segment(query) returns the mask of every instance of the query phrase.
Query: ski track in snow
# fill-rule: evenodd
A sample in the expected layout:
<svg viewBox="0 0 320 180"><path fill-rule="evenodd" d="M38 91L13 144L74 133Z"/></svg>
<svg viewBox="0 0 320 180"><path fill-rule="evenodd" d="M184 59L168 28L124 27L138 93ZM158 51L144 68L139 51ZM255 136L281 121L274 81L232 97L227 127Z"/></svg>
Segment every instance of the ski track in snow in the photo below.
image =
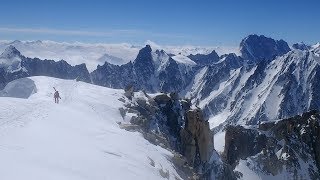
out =
<svg viewBox="0 0 320 180"><path fill-rule="evenodd" d="M48 179L71 180L86 179L90 180L119 179L163 179L159 172L161 168L165 172L169 172L170 180L179 177L172 164L168 159L173 156L170 152L158 146L154 146L144 139L140 133L126 131L119 128L117 122L123 121L118 109L123 104L118 100L122 95L122 91L92 85L81 82L44 77L31 77L37 87L37 92L26 99L21 99L9 97L0 97L0 169L1 179ZM53 98L53 86L59 91L62 98L60 104L55 104ZM150 158L155 162L155 167L150 165Z"/></svg>

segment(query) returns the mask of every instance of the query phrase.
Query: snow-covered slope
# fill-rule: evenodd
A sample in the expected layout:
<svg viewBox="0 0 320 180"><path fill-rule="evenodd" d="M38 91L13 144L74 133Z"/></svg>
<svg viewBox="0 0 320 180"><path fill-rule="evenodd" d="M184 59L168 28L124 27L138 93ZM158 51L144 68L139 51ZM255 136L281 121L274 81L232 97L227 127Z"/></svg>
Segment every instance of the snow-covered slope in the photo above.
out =
<svg viewBox="0 0 320 180"><path fill-rule="evenodd" d="M182 64L195 65L197 64L189 58L185 56L181 55L175 55L177 56L173 56L172 59L173 59L177 62Z"/></svg>
<svg viewBox="0 0 320 180"><path fill-rule="evenodd" d="M64 179L68 180L77 179L88 179L92 180L107 179L163 179L163 175L168 175L171 180L179 176L168 159L173 155L159 146L152 145L136 132L129 132L119 128L117 122L123 121L118 109L124 105L118 99L123 96L121 90L110 89L72 80L64 80L46 77L32 77L27 79L19 79L9 83L1 94L7 96L16 96L15 90L25 94L24 99L9 97L0 97L0 169L1 179L19 180L24 179ZM59 91L62 98L60 104L54 104L53 99L53 86Z"/></svg>

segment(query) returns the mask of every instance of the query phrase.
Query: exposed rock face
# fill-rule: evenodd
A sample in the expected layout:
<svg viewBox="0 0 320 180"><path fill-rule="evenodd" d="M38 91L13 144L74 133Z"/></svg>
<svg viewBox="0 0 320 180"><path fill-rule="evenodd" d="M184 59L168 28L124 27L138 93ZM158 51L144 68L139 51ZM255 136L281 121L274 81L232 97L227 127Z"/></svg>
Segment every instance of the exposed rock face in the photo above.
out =
<svg viewBox="0 0 320 180"><path fill-rule="evenodd" d="M56 62L52 60L42 60L35 58L34 59L24 58L21 63L22 67L26 67L25 68L30 76L47 76L59 78L64 79L75 79L86 82L91 82L89 73L87 69L85 64L75 65L77 66L72 66L65 61L63 60Z"/></svg>
<svg viewBox="0 0 320 180"><path fill-rule="evenodd" d="M135 90L143 90L149 92L179 92L183 90L190 82L194 75L193 66L191 65L180 63L171 58L166 52L162 50L158 50L152 51L151 47L148 45L141 49L138 54L136 59L132 62L122 65L114 65L106 62L103 66L98 66L96 70L91 73L93 83L99 85L114 88L124 88L129 85L134 85Z"/></svg>
<svg viewBox="0 0 320 180"><path fill-rule="evenodd" d="M90 73L92 80L93 84L94 84L111 88L116 88L118 89L127 87L128 85L132 85L136 87L135 75L133 70L133 66L132 62L122 65L114 65L107 62L104 63L106 64L102 65L103 66L98 65L96 70Z"/></svg>
<svg viewBox="0 0 320 180"><path fill-rule="evenodd" d="M120 112L125 119L127 118L127 114L137 114L134 116L130 116L130 120L131 124L121 124L120 127L132 131L140 131L148 141L172 151L183 154L181 156L176 154L173 162L179 170L186 174L181 177L191 178L189 174L198 173L192 178L208 179L212 178L217 179L222 179L226 176L231 177L227 179L235 179L235 175L230 167L222 162L218 154L214 149L213 140L213 135L209 127L209 123L205 119L200 109L190 109L191 105L189 100L181 100L177 93L164 94L164 93L151 97L147 94L142 92L136 92L130 101L124 100L121 101L126 102L126 109L120 109Z"/></svg>
<svg viewBox="0 0 320 180"><path fill-rule="evenodd" d="M211 156L214 149L213 144L213 136L210 130L208 121L205 120L200 109L191 110L189 105L185 105L186 101L179 100L173 92L169 95L165 94L160 94L147 100L141 98L136 100L137 106L130 106L138 112L138 117L131 120L131 123L142 125L144 130L148 132L154 132L163 136L168 140L170 147L186 156L188 160L189 165L194 166L198 166L209 162ZM200 157L199 161L195 163L196 157ZM137 119L143 119L146 124L142 123L144 121L137 121Z"/></svg>
<svg viewBox="0 0 320 180"><path fill-rule="evenodd" d="M139 84L143 90L153 90L153 84L155 81L155 67L152 55L152 50L150 46L148 44L147 46L141 49L138 54L137 57L133 63L133 66L135 70L137 84Z"/></svg>
<svg viewBox="0 0 320 180"><path fill-rule="evenodd" d="M240 44L240 52L242 53L242 57L246 60L248 60L251 62L256 63L262 61L268 61L273 60L276 56L280 56L290 51L290 49L288 45L285 41L281 40L275 40L271 38L266 37L262 35L258 36L259 35L249 35L249 36L242 40Z"/></svg>
<svg viewBox="0 0 320 180"><path fill-rule="evenodd" d="M233 167L235 167L240 159L245 158L249 156L252 156L260 152L266 145L266 141L267 139L265 135L261 134L254 130L248 129L246 129L241 126L229 126L226 128L225 141L225 147L223 155L225 161Z"/></svg>
<svg viewBox="0 0 320 180"><path fill-rule="evenodd" d="M187 157L189 164L194 165L197 156L199 152L200 162L196 162L202 164L209 162L211 156L213 152L214 147L213 144L213 136L210 130L209 124L208 121L205 121L202 112L198 109L194 109L196 110L191 110L187 111L186 115L186 119L185 126L181 131L180 135L182 140L183 151L181 152Z"/></svg>
<svg viewBox="0 0 320 180"><path fill-rule="evenodd" d="M279 177L285 177L289 179L320 179L320 160L319 156L320 150L320 117L319 113L315 111L311 111L300 116L274 122L261 123L257 129L250 129L239 126L231 126L226 129L225 144L225 148L223 156L224 160L234 168L238 165L240 159L241 159L247 162L246 166L258 174L271 175Z"/></svg>
<svg viewBox="0 0 320 180"><path fill-rule="evenodd" d="M134 89L133 85L129 85L124 89L125 91L124 95L129 99L132 100L132 98L134 94Z"/></svg>
<svg viewBox="0 0 320 180"><path fill-rule="evenodd" d="M311 48L311 46L309 46L303 43L296 43L291 46L295 49L304 50L310 50Z"/></svg>

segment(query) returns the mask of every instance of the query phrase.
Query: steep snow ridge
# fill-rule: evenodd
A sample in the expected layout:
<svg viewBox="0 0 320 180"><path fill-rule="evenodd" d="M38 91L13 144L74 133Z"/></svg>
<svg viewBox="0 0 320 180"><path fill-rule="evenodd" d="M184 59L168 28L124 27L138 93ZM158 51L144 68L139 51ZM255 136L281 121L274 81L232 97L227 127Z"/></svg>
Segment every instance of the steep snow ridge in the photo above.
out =
<svg viewBox="0 0 320 180"><path fill-rule="evenodd" d="M162 71L166 68L166 67L170 57L169 57L167 53L162 50L156 50L154 51L153 49L152 53L153 63L154 61L156 71L156 75L160 74L158 73Z"/></svg>
<svg viewBox="0 0 320 180"><path fill-rule="evenodd" d="M177 56L173 56L172 59L173 59L177 62L181 64L191 65L192 66L197 64L189 58L185 56L181 55L175 55Z"/></svg>
<svg viewBox="0 0 320 180"><path fill-rule="evenodd" d="M159 171L169 174L169 180L179 176L168 159L173 156L170 152L158 146L154 146L144 139L139 133L129 132L119 128L117 122L123 121L118 109L124 104L117 99L123 97L121 90L110 89L72 80L64 80L46 77L31 77L30 80L34 82L37 91L27 99L20 99L8 97L0 97L0 159L0 171L2 179L59 179L63 180L90 179L163 179ZM53 86L59 91L62 98L60 104L53 104ZM21 79L14 81L19 84Z"/></svg>
<svg viewBox="0 0 320 180"><path fill-rule="evenodd" d="M256 84L254 90L253 88L249 95L245 94L245 96L249 97L249 99L247 98L243 105L245 107L251 107L249 108L245 108L240 119L244 120L244 124L258 112L267 98L269 98L271 91L272 88L277 79L276 76L281 67L282 66L276 66L277 70L272 67L267 67L266 70L266 76L260 84ZM271 107L275 105L272 101ZM275 108L271 110L278 110ZM274 118L273 116L271 119ZM266 106L269 107L271 106Z"/></svg>
<svg viewBox="0 0 320 180"><path fill-rule="evenodd" d="M195 103L199 103L199 107L204 109L210 115L209 120L211 128L215 128L229 122L245 125L246 124L251 125L255 124L259 121L273 120L281 118L285 118L308 111L310 109L317 109L317 97L313 94L317 94L317 81L319 70L319 66L320 58L311 51L292 50L288 53L270 62L263 62L255 66L244 66L235 70L231 70L227 78L223 77L215 77L222 79L216 87L212 87L210 93L204 97L198 87L201 83L202 90L209 85L205 79L207 75L203 76L200 72L194 77L204 77L198 82L194 82L194 86L189 94L195 95L193 101Z"/></svg>
<svg viewBox="0 0 320 180"><path fill-rule="evenodd" d="M279 58L275 60L266 67L265 72L265 76L262 80L262 82L258 84L254 84L254 88L244 93L238 92L241 94L242 100L238 101L236 107L233 112L234 114L241 113L239 124L246 124L262 111L266 111L261 114L261 115L265 115L269 119L277 119L278 113L280 109L280 104L283 98L283 97L280 93L283 87L276 84L279 77L287 72L289 65L293 63L287 62L288 56L290 57L291 53L290 54ZM293 57L297 56L301 57L300 50L296 50L298 54L292 54ZM246 108L240 108L242 107L248 107ZM259 115L259 118L263 118Z"/></svg>
<svg viewBox="0 0 320 180"><path fill-rule="evenodd" d="M190 83L190 87L186 88L186 92L182 93L187 97L192 99L192 98L196 97L201 98L201 94L200 91L205 84L205 81L203 80L207 72L208 68L207 66L202 68L196 73L196 74L192 82Z"/></svg>
<svg viewBox="0 0 320 180"><path fill-rule="evenodd" d="M203 109L207 107L209 104L210 103L215 101L217 97L218 98L221 98L219 97L224 96L228 97L228 94L231 92L232 92L232 88L234 87L236 79L238 79L240 76L240 70L242 69L236 69L238 70L233 70L230 74L230 78L225 81L220 83L218 89L211 92L209 96L200 101L199 106L199 107ZM213 116L209 119L210 127L213 128L218 126L225 121L225 118L230 116L230 107L227 106L224 110L221 111L217 114L211 111L213 110L211 109L220 108L222 107L216 107L216 104L215 107L212 107L208 108L210 114L214 114L214 116ZM227 97L227 102L228 100L228 98ZM223 106L223 105L224 104L220 105Z"/></svg>
<svg viewBox="0 0 320 180"><path fill-rule="evenodd" d="M256 68L257 67L254 67L249 70L248 71L243 68L241 69L240 67L240 71L238 75L238 78L240 78L239 83L240 84L236 85L235 86L236 82L229 83L229 85L233 84L232 85L234 89L233 91L230 91L230 87L224 87L226 88L222 91L225 91L224 94L230 94L231 92L231 96L228 96L226 97L228 101L227 104L226 108L217 114L211 117L210 117L209 121L211 126L209 127L214 128L216 127L227 120L232 114L231 112L233 109L232 105L235 101L236 97L244 86L252 74L255 72ZM214 99L208 99L205 105L208 105L209 102L214 101ZM235 79L234 79L232 80L237 80Z"/></svg>
<svg viewBox="0 0 320 180"><path fill-rule="evenodd" d="M236 69L238 70L233 70L230 74L230 78L227 80L219 84L219 86L217 90L211 92L209 96L205 98L199 103L199 107L202 108L204 108L208 103L214 99L219 95L222 93L226 92L230 92L231 89L233 85L233 83L238 76L239 78L240 73L240 69Z"/></svg>

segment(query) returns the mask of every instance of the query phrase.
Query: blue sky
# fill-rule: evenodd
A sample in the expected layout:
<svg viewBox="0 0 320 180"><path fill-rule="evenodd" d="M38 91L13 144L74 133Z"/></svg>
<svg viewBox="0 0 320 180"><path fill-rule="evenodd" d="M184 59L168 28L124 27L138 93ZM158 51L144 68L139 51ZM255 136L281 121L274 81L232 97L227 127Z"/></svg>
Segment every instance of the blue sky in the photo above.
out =
<svg viewBox="0 0 320 180"><path fill-rule="evenodd" d="M147 39L163 45L228 45L232 46L238 45L242 38L250 34L261 34L278 39L282 38L290 43L303 41L311 44L320 41L320 0L307 0L303 1L295 0L209 0L179 0L108 0L103 1L85 0L14 0L2 0L1 4L0 17L0 39L39 40L48 40L74 42L75 41L95 43L116 43L125 42L137 44L143 44Z"/></svg>

